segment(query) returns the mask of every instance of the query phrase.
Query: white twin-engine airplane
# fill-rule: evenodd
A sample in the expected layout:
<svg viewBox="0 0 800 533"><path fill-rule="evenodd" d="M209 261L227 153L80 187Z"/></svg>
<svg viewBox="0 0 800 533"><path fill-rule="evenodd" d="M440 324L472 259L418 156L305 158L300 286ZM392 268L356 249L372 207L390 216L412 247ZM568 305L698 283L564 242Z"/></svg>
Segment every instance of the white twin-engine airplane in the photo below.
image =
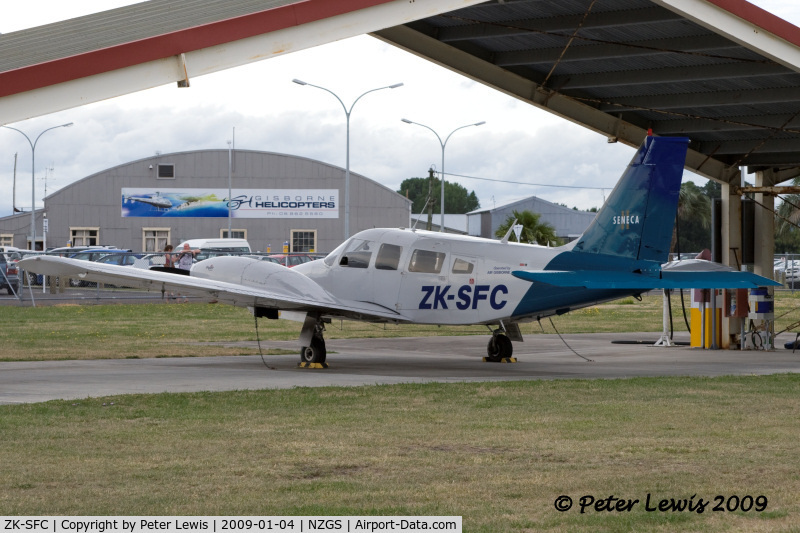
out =
<svg viewBox="0 0 800 533"><path fill-rule="evenodd" d="M327 355L323 335L325 321L336 318L373 322L419 324L486 325L493 330L487 349L489 361L499 361L512 355L512 341L523 341L518 324L654 289L691 288L752 288L777 284L769 279L744 272L719 270L721 266L696 260L662 268L668 257L688 139L647 137L593 222L579 239L558 248L545 248L499 240L407 229L368 229L353 236L324 258L291 268L246 257L217 257L194 264L188 277L166 269L146 270L41 255L20 261L21 268L38 274L57 275L161 291L199 292L225 303L250 308L255 317L279 318L279 310L304 320L300 338L301 363L324 363Z"/></svg>

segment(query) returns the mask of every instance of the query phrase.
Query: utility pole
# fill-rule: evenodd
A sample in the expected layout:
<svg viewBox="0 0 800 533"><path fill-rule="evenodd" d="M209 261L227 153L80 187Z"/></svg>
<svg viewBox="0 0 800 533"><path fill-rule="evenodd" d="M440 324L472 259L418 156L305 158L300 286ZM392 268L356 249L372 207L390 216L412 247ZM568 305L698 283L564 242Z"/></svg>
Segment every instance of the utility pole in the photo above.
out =
<svg viewBox="0 0 800 533"><path fill-rule="evenodd" d="M432 231L433 205L433 199L432 195L434 174L434 169L431 167L429 170L429 177L428 204L428 219L426 228L428 231Z"/></svg>
<svg viewBox="0 0 800 533"><path fill-rule="evenodd" d="M18 212L16 205L16 181L17 159L17 152L14 155L14 162L13 181L12 204L12 215Z"/></svg>

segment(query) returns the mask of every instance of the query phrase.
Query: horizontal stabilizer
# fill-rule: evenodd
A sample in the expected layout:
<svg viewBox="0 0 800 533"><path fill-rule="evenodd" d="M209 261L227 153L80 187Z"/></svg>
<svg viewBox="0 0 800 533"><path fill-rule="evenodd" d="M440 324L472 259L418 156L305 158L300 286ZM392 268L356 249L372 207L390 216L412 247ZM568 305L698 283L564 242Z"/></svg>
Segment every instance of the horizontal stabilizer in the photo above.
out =
<svg viewBox="0 0 800 533"><path fill-rule="evenodd" d="M752 273L735 271L659 271L657 277L634 272L583 270L580 271L517 271L511 272L515 277L532 282L539 282L561 287L583 287L589 289L690 289L694 288L711 289L749 289L768 286L780 286L780 283Z"/></svg>

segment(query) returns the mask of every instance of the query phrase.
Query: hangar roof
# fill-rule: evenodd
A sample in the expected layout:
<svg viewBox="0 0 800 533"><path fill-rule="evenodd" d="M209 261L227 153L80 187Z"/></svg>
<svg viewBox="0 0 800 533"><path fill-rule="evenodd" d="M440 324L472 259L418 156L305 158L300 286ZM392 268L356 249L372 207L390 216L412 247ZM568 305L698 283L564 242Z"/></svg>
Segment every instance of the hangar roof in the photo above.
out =
<svg viewBox="0 0 800 533"><path fill-rule="evenodd" d="M686 167L718 181L736 180L739 166L785 170L772 181L780 182L800 172L800 29L743 0L497 0L430 0L418 3L393 0L152 0L139 4L0 36L0 124L22 119L20 110L33 108L42 114L172 81L189 82L190 77L238 65L355 34L366 32L548 111L607 135L609 140L638 145L649 127L657 135L686 135L692 140ZM292 39L253 40L292 28ZM59 87L69 88L63 104L52 96ZM127 77L107 78L102 73L128 71ZM153 69L134 70L145 63Z"/></svg>

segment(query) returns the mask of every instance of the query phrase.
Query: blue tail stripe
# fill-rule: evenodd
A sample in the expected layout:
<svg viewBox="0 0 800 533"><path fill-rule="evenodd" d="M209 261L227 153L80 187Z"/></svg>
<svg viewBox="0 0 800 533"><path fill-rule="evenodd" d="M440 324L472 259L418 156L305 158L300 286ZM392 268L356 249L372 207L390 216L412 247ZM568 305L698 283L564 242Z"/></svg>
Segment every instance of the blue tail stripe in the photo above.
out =
<svg viewBox="0 0 800 533"><path fill-rule="evenodd" d="M639 149L616 186L592 223L573 248L574 252L602 254L640 260L667 261L685 159L689 140L685 138L648 137Z"/></svg>

